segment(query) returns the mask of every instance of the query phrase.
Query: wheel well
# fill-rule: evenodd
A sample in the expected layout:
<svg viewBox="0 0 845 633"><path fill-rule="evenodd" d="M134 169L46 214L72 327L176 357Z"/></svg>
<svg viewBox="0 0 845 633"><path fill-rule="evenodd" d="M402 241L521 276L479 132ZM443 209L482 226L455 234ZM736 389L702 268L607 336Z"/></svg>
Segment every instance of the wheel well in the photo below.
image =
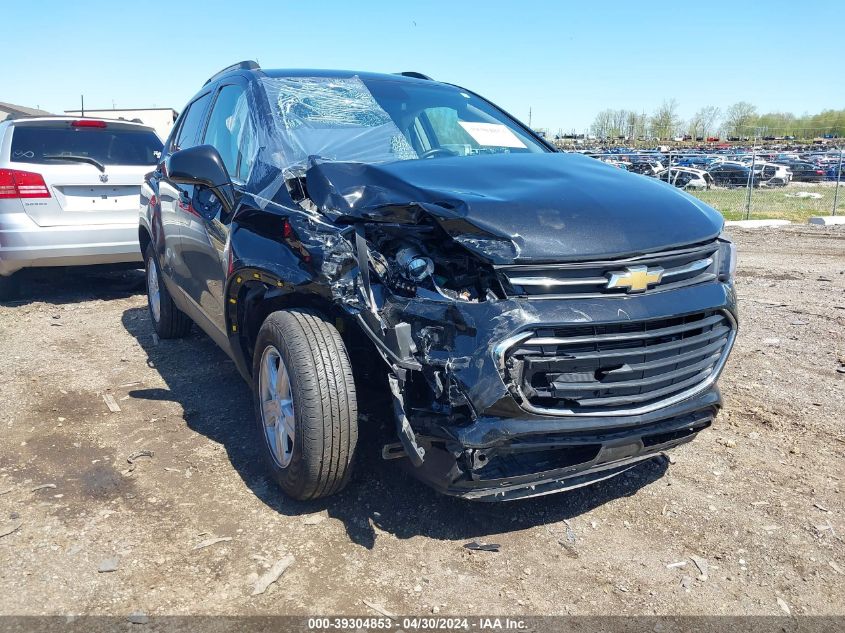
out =
<svg viewBox="0 0 845 633"><path fill-rule="evenodd" d="M237 328L242 353L250 372L252 371L253 353L259 330L266 319L271 313L279 310L297 307L302 308L310 308L320 312L330 319L334 319L336 327L342 332L347 317L329 301L319 296L299 293L281 293L276 289L262 282L245 282L238 295Z"/></svg>
<svg viewBox="0 0 845 633"><path fill-rule="evenodd" d="M145 255L147 248L151 242L151 237L149 233L145 227L139 226L138 236L139 238L139 243L142 256L146 256Z"/></svg>

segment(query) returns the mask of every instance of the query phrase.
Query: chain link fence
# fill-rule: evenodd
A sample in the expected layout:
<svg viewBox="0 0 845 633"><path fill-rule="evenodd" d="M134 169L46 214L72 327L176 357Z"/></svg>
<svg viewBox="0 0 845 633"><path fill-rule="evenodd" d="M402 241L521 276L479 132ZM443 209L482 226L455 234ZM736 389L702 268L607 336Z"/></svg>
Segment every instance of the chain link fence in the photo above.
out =
<svg viewBox="0 0 845 633"><path fill-rule="evenodd" d="M782 219L803 223L813 216L842 215L845 210L845 166L843 162L844 146L805 147L794 149L753 146L710 151L677 149L651 150L580 150L580 152L621 169L662 180L695 195L718 210L729 220L752 219Z"/></svg>

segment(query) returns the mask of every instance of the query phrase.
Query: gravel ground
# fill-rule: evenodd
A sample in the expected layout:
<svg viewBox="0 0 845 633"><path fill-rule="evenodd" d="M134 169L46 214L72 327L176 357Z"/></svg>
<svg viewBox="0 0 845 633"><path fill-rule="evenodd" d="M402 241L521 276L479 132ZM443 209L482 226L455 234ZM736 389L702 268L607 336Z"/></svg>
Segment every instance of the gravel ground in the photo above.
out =
<svg viewBox="0 0 845 633"><path fill-rule="evenodd" d="M252 434L252 411L248 389L224 354L198 331L183 341L154 342L139 272L42 271L33 278L23 300L0 308L0 614L20 614L377 614L378 608L401 614L772 614L845 614L845 496L845 230L799 228L735 233L740 250L741 334L721 382L727 406L713 428L673 453L671 463L647 463L614 480L572 492L506 504L474 504L439 496L403 474L397 463L380 461L377 446L364 446L354 480L342 494L321 502L298 503L285 499L263 476ZM288 554L294 560L278 581L254 596L255 583ZM473 540L501 545L499 552L471 551L463 546Z"/></svg>

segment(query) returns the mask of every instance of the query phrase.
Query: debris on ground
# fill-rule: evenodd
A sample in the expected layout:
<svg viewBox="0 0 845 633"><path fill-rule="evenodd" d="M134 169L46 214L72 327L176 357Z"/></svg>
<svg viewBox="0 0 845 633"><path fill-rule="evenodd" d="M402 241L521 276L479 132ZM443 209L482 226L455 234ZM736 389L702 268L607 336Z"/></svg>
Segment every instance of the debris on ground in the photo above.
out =
<svg viewBox="0 0 845 633"><path fill-rule="evenodd" d="M193 547L192 551L200 550L221 542L227 542L232 540L232 537L215 537L213 538L205 539Z"/></svg>
<svg viewBox="0 0 845 633"><path fill-rule="evenodd" d="M779 597L778 596L776 600L778 605L781 609L786 615L791 615L791 611L789 606L788 605L782 598Z"/></svg>
<svg viewBox="0 0 845 633"><path fill-rule="evenodd" d="M685 567L687 565L687 561L677 561L679 562L674 562L666 565L666 568L669 569Z"/></svg>
<svg viewBox="0 0 845 633"><path fill-rule="evenodd" d="M31 492L35 492L40 490L49 489L55 489L57 484L51 483L47 484L45 484L37 486L31 489Z"/></svg>
<svg viewBox="0 0 845 633"><path fill-rule="evenodd" d="M464 548L474 551L499 552L501 545L496 543L485 543L474 541L464 544Z"/></svg>
<svg viewBox="0 0 845 633"><path fill-rule="evenodd" d="M121 412L121 409L114 397L110 394L103 394L102 397L106 404L109 410L114 413Z"/></svg>
<svg viewBox="0 0 845 633"><path fill-rule="evenodd" d="M132 624L145 625L149 623L149 617L145 613L138 611L130 613L127 617L127 621Z"/></svg>
<svg viewBox="0 0 845 633"><path fill-rule="evenodd" d="M387 618L396 618L396 615L388 611L383 607L376 603L374 603L364 599L362 599L361 603Z"/></svg>
<svg viewBox="0 0 845 633"><path fill-rule="evenodd" d="M564 522L566 533L566 537L569 542L574 544L576 541L576 535L572 527L570 522L564 518Z"/></svg>
<svg viewBox="0 0 845 633"><path fill-rule="evenodd" d="M698 580L703 582L708 579L709 565L707 560L701 557L694 555L690 555L690 558L699 570L700 574L698 577Z"/></svg>
<svg viewBox="0 0 845 633"><path fill-rule="evenodd" d="M270 585L276 582L287 569L295 560L293 555L289 554L278 560L264 575L263 575L256 581L251 596L263 594Z"/></svg>
<svg viewBox="0 0 845 633"><path fill-rule="evenodd" d="M152 458L154 456L154 452L152 450L145 449L134 452L127 457L127 461L129 464L133 464L135 460L136 460L142 457Z"/></svg>
<svg viewBox="0 0 845 633"><path fill-rule="evenodd" d="M316 514L305 517L303 520L303 524L311 526L320 524L327 518L323 515L319 514Z"/></svg>
<svg viewBox="0 0 845 633"><path fill-rule="evenodd" d="M117 571L119 566L118 558L109 558L101 561L97 569L98 573L109 573Z"/></svg>

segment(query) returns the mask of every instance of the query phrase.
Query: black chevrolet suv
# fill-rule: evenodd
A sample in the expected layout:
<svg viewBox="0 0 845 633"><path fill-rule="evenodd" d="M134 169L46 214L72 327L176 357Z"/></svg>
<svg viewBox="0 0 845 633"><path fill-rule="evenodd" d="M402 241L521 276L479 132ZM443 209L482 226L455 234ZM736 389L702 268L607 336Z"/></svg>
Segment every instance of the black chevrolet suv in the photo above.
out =
<svg viewBox="0 0 845 633"><path fill-rule="evenodd" d="M160 163L142 187L139 238L146 265L150 314L159 338L183 337L194 322L225 350L253 389L260 449L274 478L289 496L303 500L333 494L347 482L361 425L381 423L381 429L361 436L375 437L384 458L400 460L417 476L445 494L490 501L541 495L609 478L688 440L710 425L722 403L715 382L732 347L736 331L733 243L722 235L723 218L708 205L662 182L625 172L583 156L558 152L523 124L471 91L411 72L394 75L318 70L265 70L244 61L213 76L184 109L166 143ZM358 415L373 406L381 415Z"/></svg>

